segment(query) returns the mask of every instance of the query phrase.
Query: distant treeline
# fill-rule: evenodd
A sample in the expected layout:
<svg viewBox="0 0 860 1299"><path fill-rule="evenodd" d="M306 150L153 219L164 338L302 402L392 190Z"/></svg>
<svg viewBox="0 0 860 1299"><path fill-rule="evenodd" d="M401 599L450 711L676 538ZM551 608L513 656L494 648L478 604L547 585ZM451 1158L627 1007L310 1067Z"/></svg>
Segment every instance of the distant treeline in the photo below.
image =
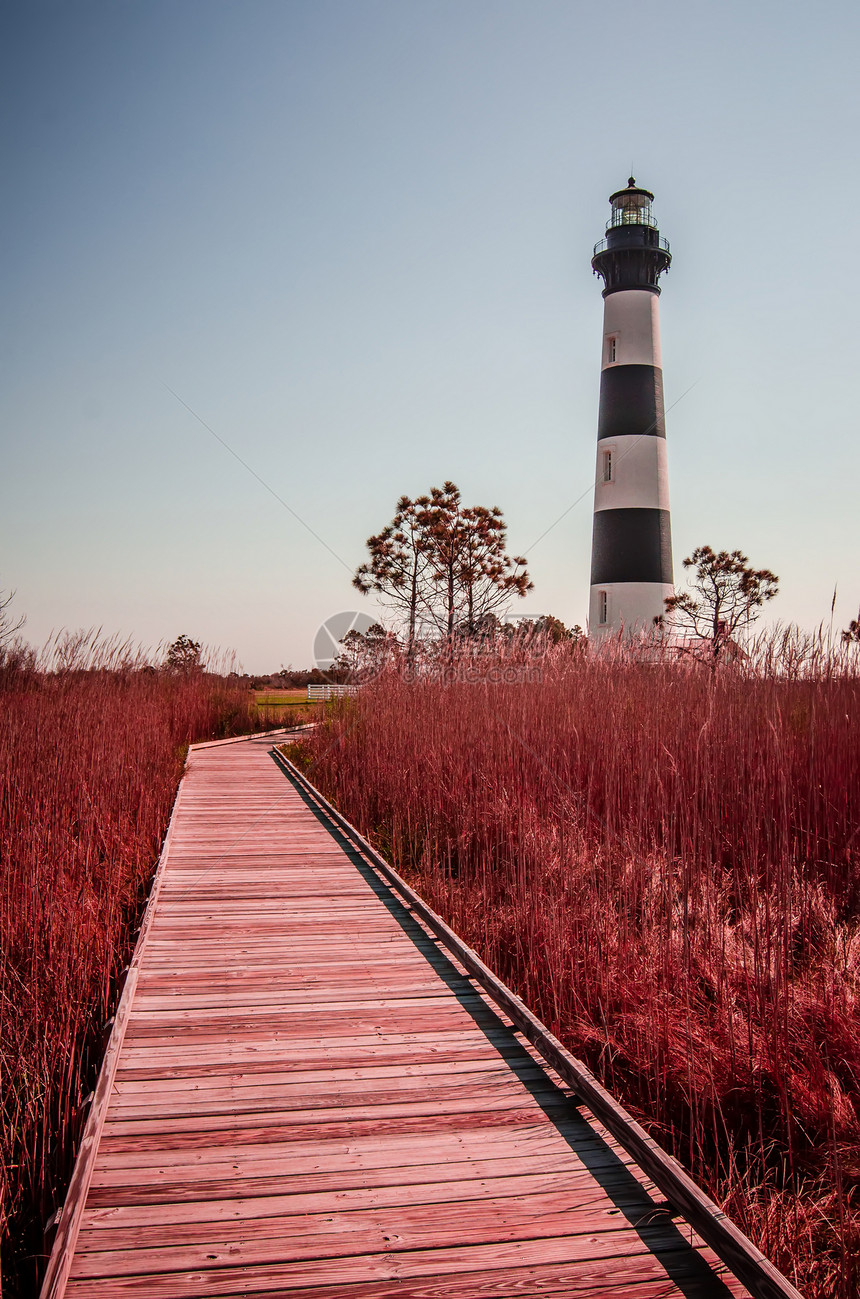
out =
<svg viewBox="0 0 860 1299"><path fill-rule="evenodd" d="M299 689L311 684L329 684L347 679L349 672L348 667L342 670L330 669L324 672L318 668L300 670L291 668L267 675L231 674L231 678L236 680L249 689L257 690L270 689Z"/></svg>

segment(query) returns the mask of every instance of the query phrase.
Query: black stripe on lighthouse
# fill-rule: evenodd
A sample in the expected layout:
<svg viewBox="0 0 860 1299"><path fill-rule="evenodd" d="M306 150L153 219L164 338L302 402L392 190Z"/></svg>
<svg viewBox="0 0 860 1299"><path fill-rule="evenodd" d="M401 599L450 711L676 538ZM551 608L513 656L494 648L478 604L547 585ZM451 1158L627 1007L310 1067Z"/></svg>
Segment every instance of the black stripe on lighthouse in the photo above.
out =
<svg viewBox="0 0 860 1299"><path fill-rule="evenodd" d="M594 515L592 550L591 586L614 583L649 582L672 585L673 581L670 518L669 510L651 508L617 508L597 511Z"/></svg>
<svg viewBox="0 0 860 1299"><path fill-rule="evenodd" d="M613 437L636 435L651 435L666 438L662 371L659 367L643 364L619 364L602 369L598 424L598 440Z"/></svg>

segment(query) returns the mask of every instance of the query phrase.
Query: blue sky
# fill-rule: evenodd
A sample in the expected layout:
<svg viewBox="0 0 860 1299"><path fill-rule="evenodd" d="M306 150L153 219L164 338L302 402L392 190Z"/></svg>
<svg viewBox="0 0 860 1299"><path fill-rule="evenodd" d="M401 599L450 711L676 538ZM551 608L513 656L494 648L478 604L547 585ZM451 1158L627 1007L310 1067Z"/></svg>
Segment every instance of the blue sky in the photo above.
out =
<svg viewBox="0 0 860 1299"><path fill-rule="evenodd" d="M860 13L854 4L627 3L359 0L7 3L2 6L3 356L0 584L13 588L35 644L56 628L99 625L152 645L183 632L235 652L251 672L309 664L314 630L332 612L364 605L349 584L367 538L390 518L397 498L453 478L469 502L503 507L512 550L526 552L536 591L519 607L583 623L586 616L602 304L589 259L608 215L607 195L631 173L656 193L655 211L675 257L661 298L675 565L699 543L739 548L782 578L770 616L811 626L828 619L835 582L838 626L857 616L860 588L857 290L852 277L860 192L856 71ZM203 419L330 547L322 546L182 405ZM537 545L535 539L582 497Z"/></svg>

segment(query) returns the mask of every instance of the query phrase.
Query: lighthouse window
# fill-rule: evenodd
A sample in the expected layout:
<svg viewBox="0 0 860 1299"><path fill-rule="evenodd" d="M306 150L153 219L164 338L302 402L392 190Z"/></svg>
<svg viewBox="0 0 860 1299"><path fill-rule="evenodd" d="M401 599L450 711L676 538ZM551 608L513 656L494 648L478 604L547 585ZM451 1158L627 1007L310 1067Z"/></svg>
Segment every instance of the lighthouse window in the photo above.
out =
<svg viewBox="0 0 860 1299"><path fill-rule="evenodd" d="M617 340L614 336L607 339L607 362L611 364L616 362L617 356Z"/></svg>
<svg viewBox="0 0 860 1299"><path fill-rule="evenodd" d="M603 463L602 479L604 483L610 483L613 479L613 454L612 450L605 450L602 457Z"/></svg>
<svg viewBox="0 0 860 1299"><path fill-rule="evenodd" d="M608 592L604 590L598 591L598 623L605 626L608 620Z"/></svg>

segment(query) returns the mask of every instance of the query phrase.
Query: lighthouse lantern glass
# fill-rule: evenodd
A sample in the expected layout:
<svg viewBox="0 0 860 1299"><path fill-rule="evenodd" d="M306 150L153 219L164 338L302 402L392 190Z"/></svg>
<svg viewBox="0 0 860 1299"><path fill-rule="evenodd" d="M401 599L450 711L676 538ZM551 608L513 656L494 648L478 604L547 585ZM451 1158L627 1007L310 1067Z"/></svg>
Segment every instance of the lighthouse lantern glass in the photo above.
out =
<svg viewBox="0 0 860 1299"><path fill-rule="evenodd" d="M623 225L643 225L652 227L656 225L652 212L651 197L646 191L636 190L627 190L613 197L611 218L607 228L617 227Z"/></svg>

